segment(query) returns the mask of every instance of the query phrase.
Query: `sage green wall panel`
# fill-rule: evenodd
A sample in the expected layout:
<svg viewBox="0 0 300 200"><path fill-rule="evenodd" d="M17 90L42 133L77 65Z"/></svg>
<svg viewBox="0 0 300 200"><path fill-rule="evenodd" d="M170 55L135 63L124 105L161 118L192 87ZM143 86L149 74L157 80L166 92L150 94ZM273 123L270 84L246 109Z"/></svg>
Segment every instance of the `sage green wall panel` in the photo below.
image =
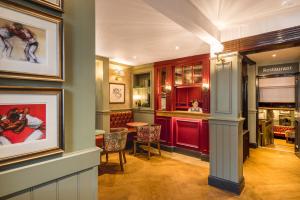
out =
<svg viewBox="0 0 300 200"><path fill-rule="evenodd" d="M24 80L4 79L0 78L0 85L17 86L42 87L56 87L65 89L64 110L64 121L65 149L66 153L74 153L78 151L93 148L95 144L94 132L95 128L95 34L95 0L64 0L64 7L65 11L62 15L64 22L64 35L65 53L64 57L65 69L65 82L62 83ZM79 170L71 176L64 177L69 174L62 173L58 179L53 175L56 171L49 171L41 176L37 173L32 173L29 179L25 179L20 175L19 170L30 168L37 172L43 171L47 164L49 169L54 163L44 163L40 167L40 162L46 162L54 159L45 158L15 165L8 169L9 175L5 174L5 180L11 180L13 190L7 187L0 189L0 200L3 195L14 195L13 199L20 199L24 200L31 199L39 199L39 194L46 193L54 189L53 182L59 182L59 190L60 200L69 199L77 199L77 194L79 193L78 182L78 174L82 172L76 166L72 169ZM10 0L13 2L19 3L32 8L60 16L61 14L50 9L28 2L30 1ZM93 194L98 191L96 186L89 188L85 187L86 191L82 192L82 194L89 192ZM90 183L97 181L97 175L91 177ZM58 172L64 171L66 167L54 169ZM19 183L29 187L22 189ZM94 165L83 170L93 169ZM98 163L99 156L94 160ZM65 165L74 165L74 163L69 163ZM70 194L76 196L76 198L69 196ZM26 192L20 193L24 189L26 189ZM66 159L64 154L61 159ZM0 177L4 174L2 170ZM41 180L46 180L42 184ZM16 185L19 185L18 190Z"/></svg>
<svg viewBox="0 0 300 200"><path fill-rule="evenodd" d="M94 130L95 132L95 95L96 91L95 84L95 0L64 0L65 10L64 16L65 40L65 82L63 86L65 90L65 122L66 150L71 151L83 149L95 145Z"/></svg>
<svg viewBox="0 0 300 200"><path fill-rule="evenodd" d="M32 200L56 200L57 198L57 181L45 184L44 184L40 186L35 187L32 192Z"/></svg>
<svg viewBox="0 0 300 200"><path fill-rule="evenodd" d="M97 177L98 175L98 167L94 167L93 169L86 171L81 172L78 176L78 188L79 200L92 199L97 199L97 193L98 195L97 188L98 183L97 179L93 179L93 177ZM91 191L95 191L96 192L91 192Z"/></svg>
<svg viewBox="0 0 300 200"><path fill-rule="evenodd" d="M77 181L78 177L76 176L70 176L63 179L58 182L58 200L68 200L66 199L73 200L77 200L78 198Z"/></svg>

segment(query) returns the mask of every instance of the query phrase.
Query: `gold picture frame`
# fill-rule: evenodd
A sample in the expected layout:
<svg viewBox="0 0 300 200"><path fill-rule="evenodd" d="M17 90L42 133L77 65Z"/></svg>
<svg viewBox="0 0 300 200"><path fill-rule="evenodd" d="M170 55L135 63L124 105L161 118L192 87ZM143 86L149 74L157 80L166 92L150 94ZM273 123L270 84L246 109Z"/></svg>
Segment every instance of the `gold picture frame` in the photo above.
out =
<svg viewBox="0 0 300 200"><path fill-rule="evenodd" d="M13 164L56 154L60 154L64 152L63 116L63 89L57 88L22 87L4 86L0 86L0 95L2 98L0 101L0 134L0 168ZM7 110L9 110L17 108L20 112L27 106L29 110L27 114L22 113L26 118L26 127L20 132L14 132L14 130L6 129L3 124L10 120ZM44 110L42 111L36 107L33 106L43 106ZM40 134L39 138L32 135ZM44 118L40 117L42 112L45 117ZM15 98L19 95L22 99ZM35 123L39 123L39 125L32 125ZM5 143L6 140L10 143ZM52 127L53 123L56 125ZM26 137L24 139L24 133Z"/></svg>
<svg viewBox="0 0 300 200"><path fill-rule="evenodd" d="M31 0L41 5L43 5L56 10L59 11L63 12L63 2L64 4L63 0ZM53 2L54 1L56 2Z"/></svg>
<svg viewBox="0 0 300 200"><path fill-rule="evenodd" d="M1 54L0 57L0 77L4 78L23 79L49 81L56 81L60 82L64 81L63 50L63 19L59 17L51 15L16 4L5 1L0 3L0 33L7 32L7 38L4 37L0 38L0 43L6 42L12 46L9 50L1 49L2 46L6 47L6 45L0 45ZM29 32L30 36L25 36L20 33L25 31ZM26 54L25 49L29 49L31 52ZM38 60L32 58L37 55Z"/></svg>

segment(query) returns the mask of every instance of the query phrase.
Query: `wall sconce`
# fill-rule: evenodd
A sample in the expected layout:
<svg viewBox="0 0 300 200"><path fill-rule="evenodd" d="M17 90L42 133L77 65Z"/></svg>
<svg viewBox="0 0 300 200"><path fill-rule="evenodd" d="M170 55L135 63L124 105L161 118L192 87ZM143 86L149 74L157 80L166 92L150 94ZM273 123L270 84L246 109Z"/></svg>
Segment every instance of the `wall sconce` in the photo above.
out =
<svg viewBox="0 0 300 200"><path fill-rule="evenodd" d="M171 91L172 88L171 85L167 84L165 86L165 90L167 93Z"/></svg>
<svg viewBox="0 0 300 200"><path fill-rule="evenodd" d="M123 69L118 68L114 70L115 74L115 80L118 81L122 80L123 75L124 77L124 73Z"/></svg>
<svg viewBox="0 0 300 200"><path fill-rule="evenodd" d="M202 86L203 91L207 92L209 89L209 84L207 83L203 83Z"/></svg>

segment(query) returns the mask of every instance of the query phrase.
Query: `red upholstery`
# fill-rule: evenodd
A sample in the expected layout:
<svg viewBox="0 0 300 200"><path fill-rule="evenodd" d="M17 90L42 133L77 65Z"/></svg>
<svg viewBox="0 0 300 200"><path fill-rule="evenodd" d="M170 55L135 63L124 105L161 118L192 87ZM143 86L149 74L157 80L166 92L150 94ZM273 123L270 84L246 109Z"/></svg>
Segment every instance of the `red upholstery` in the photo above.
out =
<svg viewBox="0 0 300 200"><path fill-rule="evenodd" d="M286 126L274 125L273 128L273 132L275 136L284 137L285 137L285 131L290 130L295 130L295 128L290 126Z"/></svg>
<svg viewBox="0 0 300 200"><path fill-rule="evenodd" d="M103 146L103 142L104 140L103 135L98 135L100 136L96 136L96 146L102 148Z"/></svg>
<svg viewBox="0 0 300 200"><path fill-rule="evenodd" d="M113 128L127 127L126 123L134 121L133 120L133 115L132 111L124 111L122 112L114 112L110 114L110 127Z"/></svg>

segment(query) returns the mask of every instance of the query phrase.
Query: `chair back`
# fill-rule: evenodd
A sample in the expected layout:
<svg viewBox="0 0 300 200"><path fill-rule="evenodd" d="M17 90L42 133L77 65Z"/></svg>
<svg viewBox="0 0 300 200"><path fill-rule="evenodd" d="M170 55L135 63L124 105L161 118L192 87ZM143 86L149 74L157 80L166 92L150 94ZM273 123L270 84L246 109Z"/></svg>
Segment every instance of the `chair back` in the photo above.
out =
<svg viewBox="0 0 300 200"><path fill-rule="evenodd" d="M125 149L127 138L128 129L126 128L112 128L111 130L110 128L110 133L108 133L104 134L104 151L109 152L115 152L120 151Z"/></svg>
<svg viewBox="0 0 300 200"><path fill-rule="evenodd" d="M140 142L156 142L160 140L161 126L162 125L158 125L154 124L153 125L149 125L145 126L137 127L137 140Z"/></svg>

